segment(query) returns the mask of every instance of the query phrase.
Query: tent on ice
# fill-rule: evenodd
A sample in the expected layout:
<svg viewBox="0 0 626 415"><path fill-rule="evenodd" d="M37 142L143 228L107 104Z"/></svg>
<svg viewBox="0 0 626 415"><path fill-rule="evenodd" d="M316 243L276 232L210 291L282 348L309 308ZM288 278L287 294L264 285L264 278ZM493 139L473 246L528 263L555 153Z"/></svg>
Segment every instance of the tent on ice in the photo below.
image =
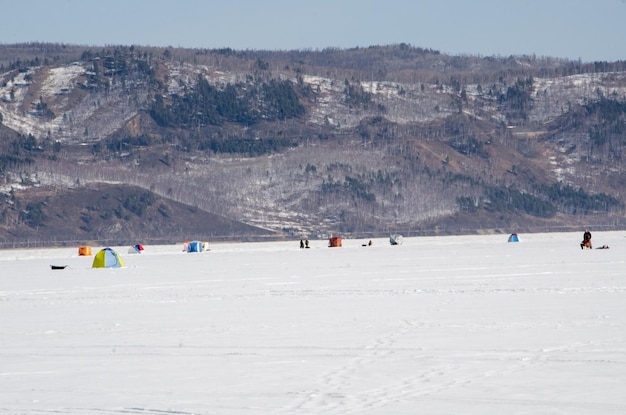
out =
<svg viewBox="0 0 626 415"><path fill-rule="evenodd" d="M341 247L342 245L342 238L340 237L330 237L329 240L329 247Z"/></svg>
<svg viewBox="0 0 626 415"><path fill-rule="evenodd" d="M185 244L186 246L186 252L190 253L194 252L198 252L198 253L203 251L203 242L199 241L192 241Z"/></svg>
<svg viewBox="0 0 626 415"><path fill-rule="evenodd" d="M82 246L78 248L78 255L81 256L91 256L92 254L92 250L91 246Z"/></svg>
<svg viewBox="0 0 626 415"><path fill-rule="evenodd" d="M137 244L129 248L128 253L143 253L144 251L144 249L143 245L139 244Z"/></svg>
<svg viewBox="0 0 626 415"><path fill-rule="evenodd" d="M112 249L107 247L101 250L95 255L93 263L92 268L117 268L125 266L120 256Z"/></svg>
<svg viewBox="0 0 626 415"><path fill-rule="evenodd" d="M389 240L391 245L401 245L403 241L403 236L399 234L395 234L391 235Z"/></svg>
<svg viewBox="0 0 626 415"><path fill-rule="evenodd" d="M518 234L514 233L510 235L508 239L508 242L519 242Z"/></svg>

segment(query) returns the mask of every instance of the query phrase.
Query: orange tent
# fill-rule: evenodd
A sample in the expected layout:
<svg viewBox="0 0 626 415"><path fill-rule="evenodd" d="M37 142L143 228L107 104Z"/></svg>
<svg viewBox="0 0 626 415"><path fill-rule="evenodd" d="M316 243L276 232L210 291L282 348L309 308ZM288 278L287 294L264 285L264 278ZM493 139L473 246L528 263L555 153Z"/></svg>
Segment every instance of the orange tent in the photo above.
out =
<svg viewBox="0 0 626 415"><path fill-rule="evenodd" d="M82 246L78 248L78 255L81 256L91 256L92 254L92 248L89 246Z"/></svg>

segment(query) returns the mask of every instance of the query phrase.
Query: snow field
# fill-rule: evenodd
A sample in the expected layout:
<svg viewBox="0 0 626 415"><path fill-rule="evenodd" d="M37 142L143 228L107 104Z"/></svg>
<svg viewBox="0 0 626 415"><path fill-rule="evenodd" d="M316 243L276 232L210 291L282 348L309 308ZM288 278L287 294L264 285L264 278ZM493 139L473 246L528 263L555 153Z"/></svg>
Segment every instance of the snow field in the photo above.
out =
<svg viewBox="0 0 626 415"><path fill-rule="evenodd" d="M581 250L578 245L582 233L520 234L520 243L506 243L507 235L404 238L403 246L390 246L386 239L374 239L372 247L361 247L367 240L345 240L342 248L327 248L327 241L311 240L312 249L299 249L299 241L285 242L210 244L210 252L183 254L181 246L147 246L144 254L127 254L128 247L114 247L127 265L122 269L91 269L92 257L78 257L76 248L0 251L0 414L161 414L165 413L202 414L490 414L621 414L626 412L623 388L626 383L626 232L594 232L594 246L609 245L609 250ZM50 264L69 265L65 270L50 270Z"/></svg>

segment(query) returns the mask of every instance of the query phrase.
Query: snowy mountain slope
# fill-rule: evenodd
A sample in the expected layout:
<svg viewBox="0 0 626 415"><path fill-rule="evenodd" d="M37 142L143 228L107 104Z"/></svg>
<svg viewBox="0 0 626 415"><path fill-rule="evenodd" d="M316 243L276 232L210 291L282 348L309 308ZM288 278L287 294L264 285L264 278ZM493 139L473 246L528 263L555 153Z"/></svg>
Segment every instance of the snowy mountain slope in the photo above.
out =
<svg viewBox="0 0 626 415"><path fill-rule="evenodd" d="M616 206L598 209L571 205L572 200L554 202L559 214L545 220L532 211L520 211L516 206L493 208L498 188L537 198L530 205L564 195L548 195L548 189L558 183L581 191L583 198L607 194L622 202L623 134L618 132L626 117L621 103L626 95L626 70L574 71L568 62L454 58L417 51L416 57L396 58L397 48L388 47L387 70L372 72L354 65L352 60L374 66L380 62L362 57L377 50L336 52L331 58L323 52L299 53L290 61L288 53L171 50L123 48L83 54L82 59L62 64L14 68L0 74L0 113L3 126L35 141L25 143L5 136L4 152L17 151L17 161L35 158L36 163L10 167L3 172L3 189L26 188L31 185L80 187L82 183L130 183L185 204L279 232L321 234L340 229L344 232L380 232L391 227L436 229L438 222L456 220L467 213L477 215L472 224L456 223L452 228L497 227L522 220L534 226L564 226L590 220L575 212L601 213L591 220L596 223L619 223L624 213ZM253 120L190 125L162 125L154 116L156 96L163 100L164 109L185 108L197 92L199 78L219 92L234 84L239 98L252 96ZM271 106L263 88L274 79L291 85L305 111L299 117L270 118L261 112ZM229 140L251 146L290 139L289 146L266 153L253 154L227 148ZM5 214L17 224L19 212L11 207Z"/></svg>
<svg viewBox="0 0 626 415"><path fill-rule="evenodd" d="M119 129L138 112L139 106L129 101L123 88L112 86L106 94L91 94L81 89L89 72L83 63L75 63L70 65L51 68L43 67L32 68L8 80L0 89L2 104L0 111L3 115L4 125L24 135L32 134L37 137L50 137L64 142L97 139L108 136ZM35 109L40 99L52 110L53 116L45 116Z"/></svg>

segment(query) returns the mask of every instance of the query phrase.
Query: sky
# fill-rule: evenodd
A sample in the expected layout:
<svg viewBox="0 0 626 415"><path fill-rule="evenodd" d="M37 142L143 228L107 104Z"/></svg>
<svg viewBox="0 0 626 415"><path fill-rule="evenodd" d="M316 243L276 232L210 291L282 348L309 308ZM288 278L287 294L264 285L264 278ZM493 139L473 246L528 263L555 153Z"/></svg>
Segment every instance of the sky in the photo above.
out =
<svg viewBox="0 0 626 415"><path fill-rule="evenodd" d="M304 2L289 0L144 0L110 0L104 1L82 0L30 0L26 3L15 0L0 0L0 43L48 42L100 46L110 45L163 46L177 47L282 50L362 47L403 43L455 55L501 56L518 55L548 56L586 61L613 61L626 59L626 0L506 0L320 0Z"/></svg>

